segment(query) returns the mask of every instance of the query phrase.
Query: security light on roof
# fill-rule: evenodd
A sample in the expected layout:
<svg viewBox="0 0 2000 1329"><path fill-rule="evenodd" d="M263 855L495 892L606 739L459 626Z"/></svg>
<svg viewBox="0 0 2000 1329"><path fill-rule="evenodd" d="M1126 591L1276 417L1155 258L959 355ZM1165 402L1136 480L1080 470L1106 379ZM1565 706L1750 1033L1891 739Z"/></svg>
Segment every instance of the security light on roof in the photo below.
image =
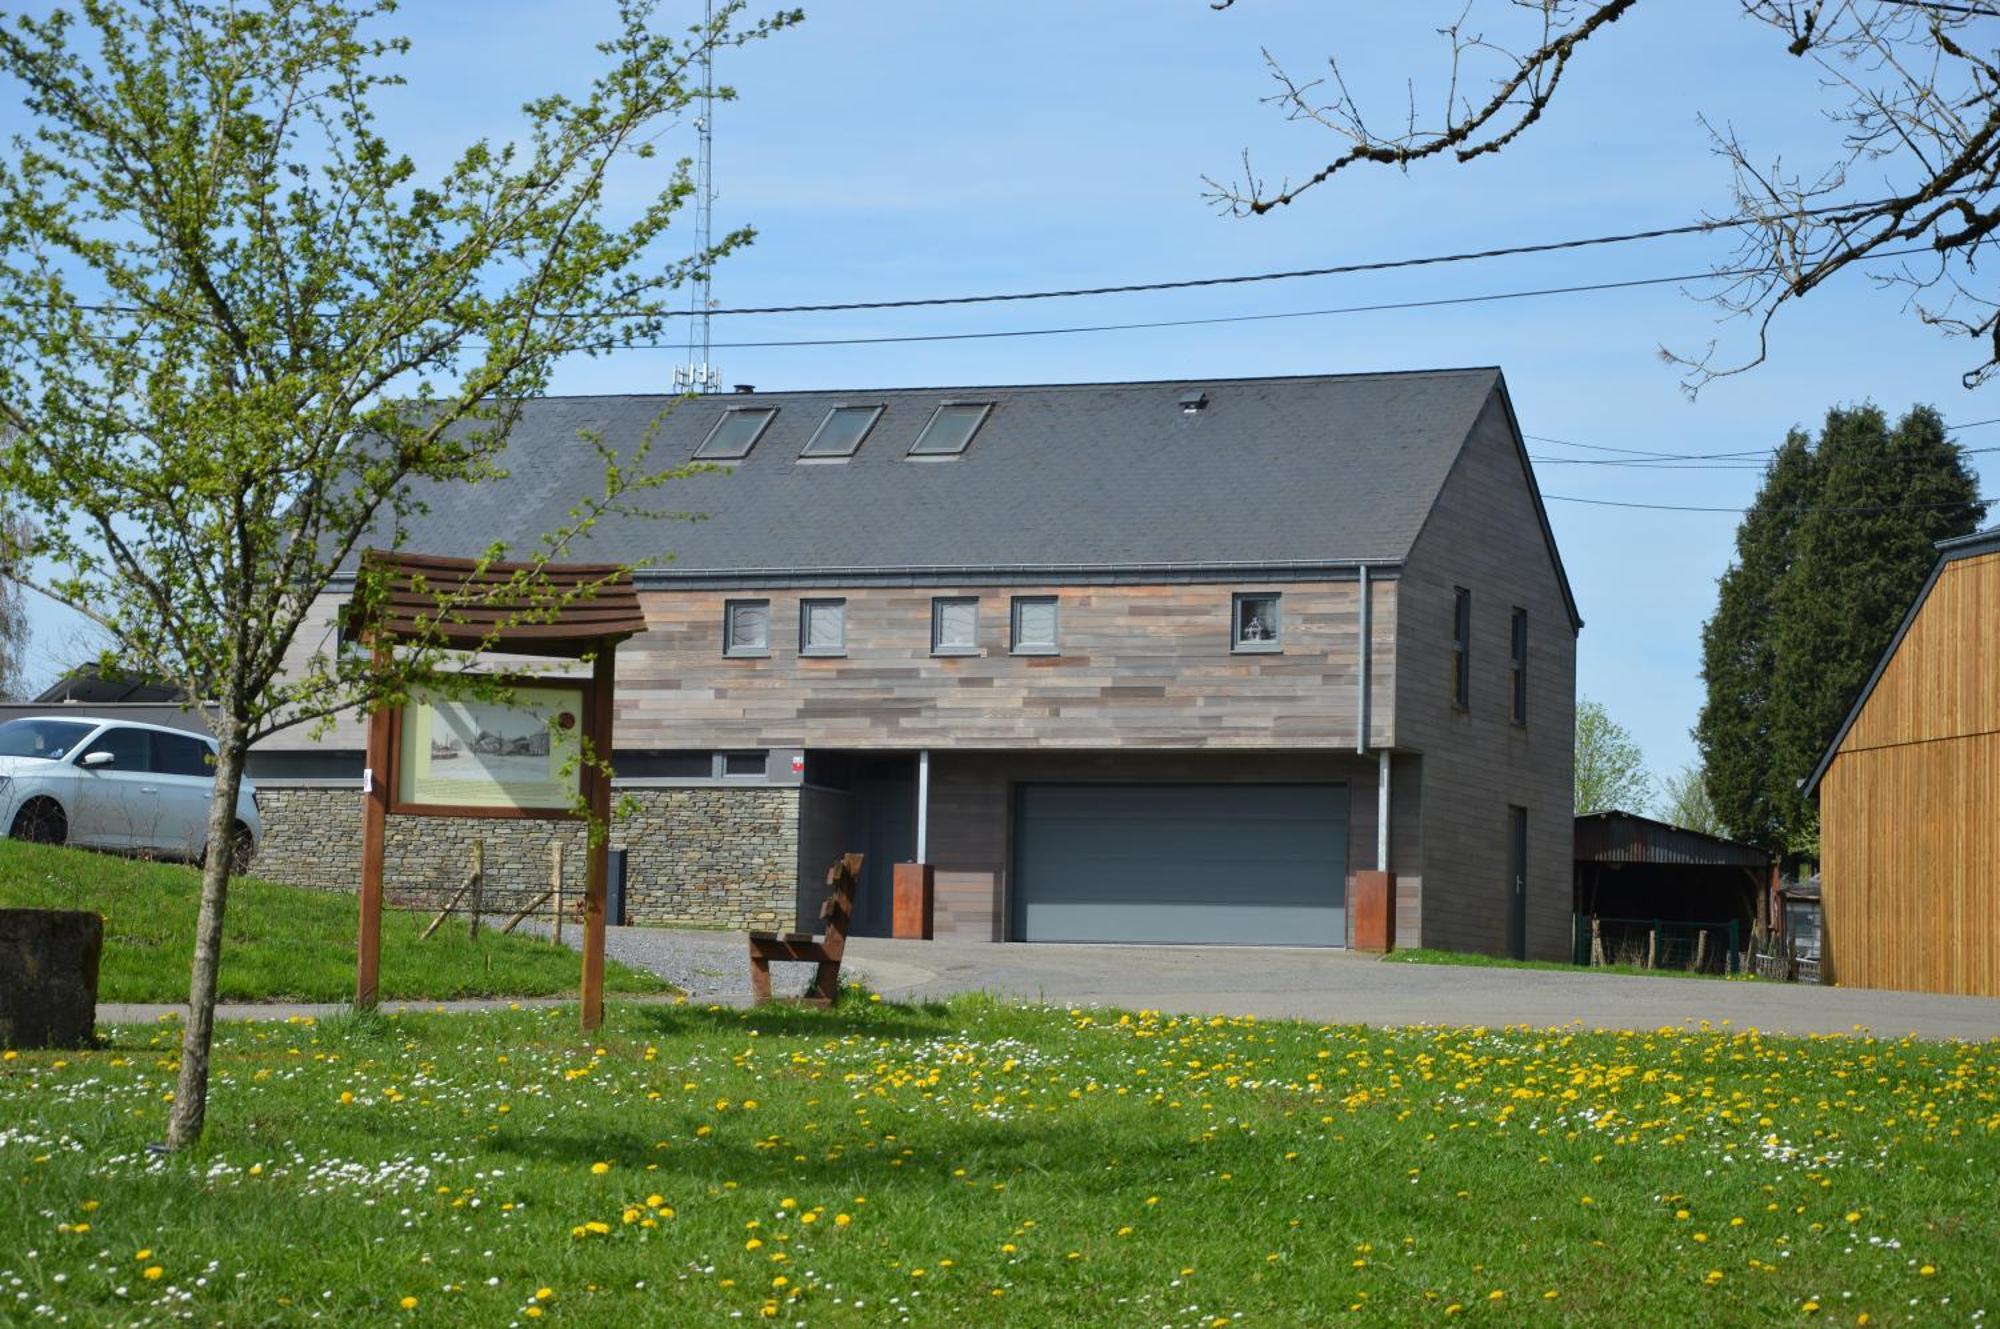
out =
<svg viewBox="0 0 2000 1329"><path fill-rule="evenodd" d="M947 458L962 454L992 408L992 402L960 402L946 401L939 406L906 455L912 458Z"/></svg>
<svg viewBox="0 0 2000 1329"><path fill-rule="evenodd" d="M694 454L696 460L734 460L746 456L777 413L777 407L733 407L726 409Z"/></svg>

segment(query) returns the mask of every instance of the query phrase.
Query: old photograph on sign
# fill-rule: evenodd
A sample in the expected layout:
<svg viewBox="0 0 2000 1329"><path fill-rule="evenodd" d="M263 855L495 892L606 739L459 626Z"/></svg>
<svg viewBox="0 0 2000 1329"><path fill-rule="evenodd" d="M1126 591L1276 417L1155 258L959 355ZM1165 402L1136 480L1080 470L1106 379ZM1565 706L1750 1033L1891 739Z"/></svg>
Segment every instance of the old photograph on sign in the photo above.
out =
<svg viewBox="0 0 2000 1329"><path fill-rule="evenodd" d="M568 809L576 797L580 782L578 757L584 700L580 688L526 686L514 689L515 706L417 693L407 705L401 725L400 804L479 808Z"/></svg>

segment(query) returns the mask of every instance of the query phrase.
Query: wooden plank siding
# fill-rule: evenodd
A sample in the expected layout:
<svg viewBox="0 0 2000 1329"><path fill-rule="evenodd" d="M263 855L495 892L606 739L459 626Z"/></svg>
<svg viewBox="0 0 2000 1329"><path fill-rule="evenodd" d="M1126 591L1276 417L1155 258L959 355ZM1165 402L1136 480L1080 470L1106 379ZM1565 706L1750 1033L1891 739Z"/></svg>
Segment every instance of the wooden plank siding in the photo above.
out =
<svg viewBox="0 0 2000 1329"><path fill-rule="evenodd" d="M1496 395L1471 433L1403 570L1400 593L1398 743L1422 754L1421 942L1424 946L1502 954L1508 941L1509 806L1526 807L1529 827L1526 947L1530 959L1566 959L1569 955L1572 899L1575 636L1555 562L1532 503L1512 425ZM1469 707L1461 712L1452 703L1450 682L1454 592L1460 586L1473 593ZM1510 633L1514 608L1528 610L1528 707L1525 725L1512 720Z"/></svg>
<svg viewBox="0 0 2000 1329"><path fill-rule="evenodd" d="M815 591L642 591L649 630L622 646L617 742L622 748L807 748L905 751L922 748L1354 748L1358 705L1359 590L1357 581L1157 585L875 588ZM1398 599L1393 578L1371 584L1371 740L1393 743ZM1282 653L1232 652L1230 634L1232 592L1267 589L1281 594ZM1059 654L1047 656L1009 654L1010 606L1013 595L1054 596L1058 603ZM748 598L770 600L772 646L768 658L725 657L721 640L725 601ZM978 596L978 656L931 655L932 597ZM800 655L797 625L801 598L846 600L846 653L837 659Z"/></svg>
<svg viewBox="0 0 2000 1329"><path fill-rule="evenodd" d="M1824 966L1831 980L1843 985L2000 996L2000 553L1954 559L1945 565L1842 742L1820 785Z"/></svg>

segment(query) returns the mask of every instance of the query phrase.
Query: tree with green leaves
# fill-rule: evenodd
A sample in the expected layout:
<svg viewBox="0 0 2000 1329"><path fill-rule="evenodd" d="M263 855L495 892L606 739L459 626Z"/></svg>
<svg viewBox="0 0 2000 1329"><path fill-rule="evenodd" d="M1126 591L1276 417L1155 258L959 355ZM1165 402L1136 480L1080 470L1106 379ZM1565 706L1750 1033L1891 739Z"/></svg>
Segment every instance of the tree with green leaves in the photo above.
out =
<svg viewBox="0 0 2000 1329"><path fill-rule="evenodd" d="M1662 782L1658 812L1659 819L1681 828L1713 836L1725 836L1726 832L1714 808L1708 792L1705 774L1699 765L1688 765Z"/></svg>
<svg viewBox="0 0 2000 1329"><path fill-rule="evenodd" d="M419 639L381 670L358 652L292 650L316 598L367 542L393 546L425 495L497 477L517 404L544 391L559 360L658 337L681 279L749 239L744 231L679 262L658 257L670 221L693 188L687 168L654 163L652 143L703 93L695 68L704 49L761 37L798 20L791 10L739 27L741 2L720 4L713 21L676 35L655 30L656 0L622 0L591 85L527 102L519 142L476 142L431 176L377 133L373 105L406 41L382 32L394 0L78 0L77 6L0 25L0 78L15 84L33 121L0 161L0 485L41 528L27 554L53 571L39 587L95 623L119 660L209 700L218 751L207 843L229 846L246 749L274 731L452 683L465 659ZM518 566L491 579L498 599L556 607L543 566L566 555L604 514L642 510L644 491L680 473L649 462L643 442L598 440L603 484L582 476L567 519L530 548L485 550ZM207 854L169 1147L184 1147L201 1135L230 854ZM352 597L365 612L385 591L364 575ZM477 606L441 599L430 619L444 624ZM636 182L639 201L615 213L610 201Z"/></svg>
<svg viewBox="0 0 2000 1329"><path fill-rule="evenodd" d="M1809 435L1793 429L1767 465L1764 480L1736 533L1736 557L1719 580L1717 608L1702 631L1702 672L1707 694L1694 731L1708 794L1717 817L1732 837L1770 848L1782 844L1785 802L1775 764L1771 688L1777 665L1773 628L1779 587L1794 558L1796 524L1816 493L1816 469Z"/></svg>
<svg viewBox="0 0 2000 1329"><path fill-rule="evenodd" d="M23 552L34 543L34 526L21 514L0 508L0 701L22 699L25 689L25 657L29 636L29 625L21 578L24 574Z"/></svg>
<svg viewBox="0 0 2000 1329"><path fill-rule="evenodd" d="M1881 656L1936 560L1935 542L1977 529L1983 509L1973 476L1934 408L1916 406L1891 427L1878 407L1831 409L1816 440L1794 430L1767 470L1765 483L1737 531L1737 560L1721 578L1717 610L1704 629L1703 673L1708 696L1695 732L1715 810L1732 835L1775 851L1811 857L1817 850L1817 814L1800 790Z"/></svg>
<svg viewBox="0 0 2000 1329"><path fill-rule="evenodd" d="M1652 789L1642 750L1627 729L1613 718L1601 703L1581 697L1575 711L1574 809L1577 815L1614 810L1642 813L1651 803Z"/></svg>

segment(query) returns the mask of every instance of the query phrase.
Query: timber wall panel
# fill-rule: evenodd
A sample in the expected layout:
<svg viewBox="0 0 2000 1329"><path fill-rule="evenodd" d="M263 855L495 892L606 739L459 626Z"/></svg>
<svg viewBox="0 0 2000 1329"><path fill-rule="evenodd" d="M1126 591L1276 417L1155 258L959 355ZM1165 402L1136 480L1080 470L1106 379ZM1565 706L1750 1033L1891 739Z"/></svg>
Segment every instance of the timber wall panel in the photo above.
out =
<svg viewBox="0 0 2000 1329"><path fill-rule="evenodd" d="M2000 730L2000 553L1955 560L1946 564L1840 747L1847 751Z"/></svg>
<svg viewBox="0 0 2000 1329"><path fill-rule="evenodd" d="M860 588L846 590L846 652L843 658L804 657L796 649L799 602L823 592L648 591L641 596L652 628L620 648L617 742L628 749L689 747L913 749L927 747L1354 747L1358 705L1359 592L1357 582L1256 583L1233 585ZM1371 732L1377 743L1393 742L1398 599L1393 578L1372 583ZM1237 590L1279 591L1285 646L1283 653L1233 653L1230 647L1231 596ZM1009 652L1010 606L1014 594L1057 597L1060 655L1019 657ZM977 595L979 656L934 658L929 652L933 595ZM769 598L773 649L765 658L725 658L720 637L726 599Z"/></svg>
<svg viewBox="0 0 2000 1329"><path fill-rule="evenodd" d="M1424 946L1499 954L1507 947L1510 804L1529 813L1527 952L1532 959L1568 959L1572 921L1575 639L1553 562L1532 502L1510 424L1496 394L1470 435L1403 570L1399 606L1397 741L1423 754L1420 934ZM1470 707L1462 713L1452 706L1448 678L1455 587L1472 591ZM1524 726L1511 722L1510 614L1517 605L1529 614L1528 719Z"/></svg>
<svg viewBox="0 0 2000 1329"><path fill-rule="evenodd" d="M2000 996L2000 792L2000 732L1840 753L1821 785L1822 881L1825 959L1830 978L1841 985Z"/></svg>

